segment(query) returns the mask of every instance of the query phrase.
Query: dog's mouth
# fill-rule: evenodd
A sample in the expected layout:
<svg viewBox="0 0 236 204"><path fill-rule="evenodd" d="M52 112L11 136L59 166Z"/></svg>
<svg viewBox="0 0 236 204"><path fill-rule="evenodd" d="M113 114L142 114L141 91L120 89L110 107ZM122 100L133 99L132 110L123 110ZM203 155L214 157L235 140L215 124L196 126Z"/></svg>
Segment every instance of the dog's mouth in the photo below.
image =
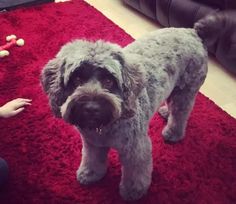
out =
<svg viewBox="0 0 236 204"><path fill-rule="evenodd" d="M89 119L86 123L85 125L84 123L84 129L91 130L93 130L97 132L97 133L102 131L102 129L107 125L102 123L98 120ZM78 122L78 126L80 124L82 124Z"/></svg>
<svg viewBox="0 0 236 204"><path fill-rule="evenodd" d="M104 127L108 125L112 120L113 122L113 113L112 106L108 104L100 103L99 103L95 101L79 101L81 102L73 103L69 103L66 110L66 114L64 114L63 118L68 122L78 127L82 130L87 131L94 131L99 134L102 134L102 131Z"/></svg>
<svg viewBox="0 0 236 204"><path fill-rule="evenodd" d="M101 126L96 126L98 127L94 126L95 127L97 128L90 128L87 130L90 130L95 131L98 135L102 135L103 131L104 125L99 125Z"/></svg>
<svg viewBox="0 0 236 204"><path fill-rule="evenodd" d="M95 132L99 135L102 135L103 131L103 130L109 123L108 121L104 121L88 118L89 119L82 118L84 119L79 120L76 122L76 126L78 126L81 130L86 131L91 131Z"/></svg>

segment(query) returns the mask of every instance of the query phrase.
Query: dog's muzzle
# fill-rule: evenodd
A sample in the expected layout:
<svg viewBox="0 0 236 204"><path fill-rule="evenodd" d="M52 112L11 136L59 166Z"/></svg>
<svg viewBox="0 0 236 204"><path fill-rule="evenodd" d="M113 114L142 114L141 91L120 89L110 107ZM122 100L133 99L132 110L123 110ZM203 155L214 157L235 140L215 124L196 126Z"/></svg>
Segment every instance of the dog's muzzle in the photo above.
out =
<svg viewBox="0 0 236 204"><path fill-rule="evenodd" d="M66 105L66 109L64 112L63 118L68 122L74 125L78 126L82 129L96 130L101 129L113 120L113 107L111 103L108 100L101 97L96 97L92 98L88 97L83 97L76 100L72 100Z"/></svg>

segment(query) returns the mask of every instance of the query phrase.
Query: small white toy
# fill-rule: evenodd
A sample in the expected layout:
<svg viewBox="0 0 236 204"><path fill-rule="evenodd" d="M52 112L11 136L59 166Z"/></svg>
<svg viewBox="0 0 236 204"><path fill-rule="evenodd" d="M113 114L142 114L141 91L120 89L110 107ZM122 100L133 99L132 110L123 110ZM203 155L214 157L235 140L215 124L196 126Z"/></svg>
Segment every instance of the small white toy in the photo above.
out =
<svg viewBox="0 0 236 204"><path fill-rule="evenodd" d="M0 58L3 57L8 56L10 54L8 50L6 50L13 46L17 45L18 46L23 46L24 44L24 40L22 39L17 39L16 35L10 35L6 37L6 39L7 43L1 46L0 47Z"/></svg>

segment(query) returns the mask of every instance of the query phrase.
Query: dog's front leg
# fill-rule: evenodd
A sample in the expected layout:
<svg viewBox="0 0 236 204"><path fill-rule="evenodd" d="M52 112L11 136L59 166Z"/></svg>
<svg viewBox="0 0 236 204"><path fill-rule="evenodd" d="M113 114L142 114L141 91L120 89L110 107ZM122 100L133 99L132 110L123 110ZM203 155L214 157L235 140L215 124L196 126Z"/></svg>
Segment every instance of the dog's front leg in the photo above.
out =
<svg viewBox="0 0 236 204"><path fill-rule="evenodd" d="M139 140L132 142L135 144L130 144L120 152L120 158L122 165L122 176L120 186L120 193L124 200L136 200L141 198L147 191L151 183L151 177L153 166L152 161L151 148L151 142L149 136L145 136L141 138L135 138Z"/></svg>
<svg viewBox="0 0 236 204"><path fill-rule="evenodd" d="M86 185L97 181L104 177L106 173L107 169L107 154L109 150L109 148L105 147L97 147L91 144L90 144L83 139L82 159L80 165L79 169L77 171L77 180L82 184Z"/></svg>

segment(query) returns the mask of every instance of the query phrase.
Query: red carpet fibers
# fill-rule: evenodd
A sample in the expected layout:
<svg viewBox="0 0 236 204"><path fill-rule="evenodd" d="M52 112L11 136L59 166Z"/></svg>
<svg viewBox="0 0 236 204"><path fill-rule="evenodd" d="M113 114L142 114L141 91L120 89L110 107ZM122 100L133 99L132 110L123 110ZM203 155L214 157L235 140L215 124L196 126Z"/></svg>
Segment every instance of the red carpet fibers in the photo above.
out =
<svg viewBox="0 0 236 204"><path fill-rule="evenodd" d="M4 190L0 194L0 204L7 204L79 204L97 204L124 203L119 196L118 189L121 174L119 161L116 152L112 151L109 155L110 164L108 173L102 181L88 187L81 186L77 183L75 174L81 158L81 143L79 135L74 128L55 118L51 114L46 96L42 92L39 82L40 72L43 66L59 49L66 42L76 38L103 39L118 43L123 46L133 41L131 37L96 10L80 0L75 0L71 3L55 4L46 4L39 6L12 11L4 14L0 14L0 43L5 44L4 36L13 33L26 40L26 45L20 48L16 47L12 48L10 56L0 60L0 104L16 97L28 97L33 99L33 104L21 114L13 118L0 120L0 156L6 159L10 168L10 175L9 182ZM199 94L187 128L186 139L181 143L173 145L164 144L160 134L165 122L157 114L152 120L150 126L150 133L153 143L154 168L152 184L148 193L143 199L135 203L168 204L190 204L194 203L205 204L227 204L236 202L236 120L229 116L203 95Z"/></svg>

